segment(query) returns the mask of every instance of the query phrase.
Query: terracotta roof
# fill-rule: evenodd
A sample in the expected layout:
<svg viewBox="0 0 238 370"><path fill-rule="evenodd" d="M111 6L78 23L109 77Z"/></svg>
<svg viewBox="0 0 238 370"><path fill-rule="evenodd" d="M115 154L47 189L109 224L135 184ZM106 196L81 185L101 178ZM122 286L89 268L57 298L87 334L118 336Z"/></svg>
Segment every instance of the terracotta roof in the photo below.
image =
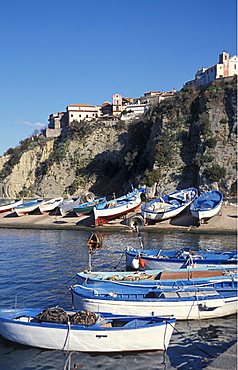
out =
<svg viewBox="0 0 238 370"><path fill-rule="evenodd" d="M77 107L75 106L80 107L86 107L84 106L89 107L96 107L94 105L88 104L69 104L68 107L70 106L71 107L72 106Z"/></svg>

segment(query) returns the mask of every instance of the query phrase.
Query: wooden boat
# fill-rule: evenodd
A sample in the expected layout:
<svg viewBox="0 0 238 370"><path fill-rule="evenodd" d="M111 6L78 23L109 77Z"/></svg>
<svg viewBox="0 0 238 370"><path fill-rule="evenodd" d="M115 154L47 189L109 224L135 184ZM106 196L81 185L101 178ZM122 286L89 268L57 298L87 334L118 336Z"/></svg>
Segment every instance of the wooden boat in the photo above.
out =
<svg viewBox="0 0 238 370"><path fill-rule="evenodd" d="M59 198L55 198L47 200L46 200L39 204L39 209L42 214L48 212L49 212L57 208L63 201L63 197L57 197Z"/></svg>
<svg viewBox="0 0 238 370"><path fill-rule="evenodd" d="M198 286L164 286L139 286L115 284L110 282L96 285L95 284L77 285L71 287L72 299L73 308L108 313L119 314L123 315L144 316L152 315L160 316L173 314L177 320L207 319L227 316L236 313L237 309L237 281L231 279L228 281L216 281L208 286L205 284Z"/></svg>
<svg viewBox="0 0 238 370"><path fill-rule="evenodd" d="M235 268L228 269L222 268L202 268L188 269L167 270L150 270L130 272L120 271L111 271L89 272L85 271L76 273L77 284L98 284L112 282L123 284L132 284L139 285L143 284L147 285L173 285L196 284L213 281L214 279L218 280L226 278L232 278L237 277L237 269Z"/></svg>
<svg viewBox="0 0 238 370"><path fill-rule="evenodd" d="M214 267L222 266L226 268L237 267L237 251L210 251L210 252L201 250L197 251L187 248L183 248L177 251L171 250L143 250L139 249L127 248L126 253L126 269L137 269L139 268L148 270L163 269L177 269L189 267L191 266L195 268Z"/></svg>
<svg viewBox="0 0 238 370"><path fill-rule="evenodd" d="M75 196L77 197L72 197L64 200L59 206L58 208L61 215L64 216L68 213L73 211L73 208L79 205L82 201L80 196Z"/></svg>
<svg viewBox="0 0 238 370"><path fill-rule="evenodd" d="M141 203L141 196L145 190L140 188L139 190L135 190L121 197L102 203L95 206L93 210L94 210L95 225L96 226L102 225L113 219L117 218L130 212L136 209Z"/></svg>
<svg viewBox="0 0 238 370"><path fill-rule="evenodd" d="M15 207L22 204L23 203L23 199L21 198L22 199L10 200L12 201L6 200L4 200L4 203L3 201L1 205L0 203L0 213L10 211Z"/></svg>
<svg viewBox="0 0 238 370"><path fill-rule="evenodd" d="M192 216L198 219L200 223L215 216L220 211L222 204L223 199L223 195L220 191L216 190L211 190L213 191L209 191L205 192L194 201L195 202L190 205L190 212Z"/></svg>
<svg viewBox="0 0 238 370"><path fill-rule="evenodd" d="M15 207L14 207L13 211L19 216L27 215L29 213L37 209L39 206L43 201L43 199L36 199L28 202L26 202Z"/></svg>
<svg viewBox="0 0 238 370"><path fill-rule="evenodd" d="M60 322L48 321L43 321L38 319L40 309L26 309L20 310L12 309L6 310L2 309L0 312L0 334L7 340L25 345L48 349L88 352L111 352L134 351L157 350L165 351L168 347L175 323L175 318L143 317L116 317L112 315L107 315L107 317L100 315L94 315L96 320L89 325L75 323L78 313L66 311L62 312ZM67 321L63 320L66 316Z"/></svg>
<svg viewBox="0 0 238 370"><path fill-rule="evenodd" d="M73 208L73 211L77 214L75 215L80 216L84 214L88 214L93 211L93 208L97 205L106 202L106 197L101 197L103 198L98 198L92 201L80 204Z"/></svg>
<svg viewBox="0 0 238 370"><path fill-rule="evenodd" d="M176 216L186 209L196 198L198 195L198 190L195 188L186 188L188 189L178 190L172 193L156 199L142 205L141 210L142 215L145 220L155 222L172 218Z"/></svg>

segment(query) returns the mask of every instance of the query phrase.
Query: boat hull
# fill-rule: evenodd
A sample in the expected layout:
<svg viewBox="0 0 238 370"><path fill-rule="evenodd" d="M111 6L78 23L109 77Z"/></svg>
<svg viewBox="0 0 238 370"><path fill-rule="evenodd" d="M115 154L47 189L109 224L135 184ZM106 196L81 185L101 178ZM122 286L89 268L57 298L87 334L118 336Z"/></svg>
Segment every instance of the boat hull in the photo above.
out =
<svg viewBox="0 0 238 370"><path fill-rule="evenodd" d="M178 214L182 213L185 209L189 207L192 202L194 201L198 194L197 189L193 188L189 188L179 191L177 191L161 198L156 199L145 204L141 207L141 211L142 215L146 220L156 222L165 220L176 217ZM185 197L182 202L181 198ZM179 205L179 200L181 201ZM175 202L175 204L172 203Z"/></svg>
<svg viewBox="0 0 238 370"><path fill-rule="evenodd" d="M58 198L47 201L42 202L39 206L39 210L42 214L45 213L52 211L58 207L63 201L63 197L59 197L61 198Z"/></svg>
<svg viewBox="0 0 238 370"><path fill-rule="evenodd" d="M44 200L37 200L39 201L31 202L28 204L26 203L18 206L13 209L14 212L20 217L26 215L35 210L36 210L43 201Z"/></svg>
<svg viewBox="0 0 238 370"><path fill-rule="evenodd" d="M137 316L148 316L152 315L159 316L164 316L172 314L178 320L196 320L223 317L237 313L237 297L233 297L225 299L218 298L211 300L206 299L200 300L198 296L191 300L179 300L175 302L167 300L160 299L156 302L143 302L138 300L134 301L120 300L114 300L94 299L82 297L76 294L72 290L74 308L78 309L89 310L98 312Z"/></svg>
<svg viewBox="0 0 238 370"><path fill-rule="evenodd" d="M138 264L141 269L146 270L156 270L173 269L177 269L186 268L191 266L194 268L215 268L219 266L219 268L233 268L237 266L237 256L233 258L225 258L226 254L220 255L220 258L213 258L193 259L193 260L181 258L169 258L165 255L163 259L162 253L158 256L148 253L151 251L145 251L145 255L139 252L139 257L138 256L138 252L128 249L126 252L126 268L130 270L134 270L134 259L140 258ZM227 256L229 256L229 252L227 252Z"/></svg>
<svg viewBox="0 0 238 370"><path fill-rule="evenodd" d="M5 339L22 344L40 348L71 351L90 352L120 352L125 351L166 350L169 344L175 322L175 320L164 320L160 323L156 325L148 325L148 327L134 327L129 325L123 328L118 327L113 328L100 326L94 329L91 327L82 327L82 325L68 325L44 323L36 323L32 324L28 322L21 322L0 318L0 333Z"/></svg>
<svg viewBox="0 0 238 370"><path fill-rule="evenodd" d="M99 226L105 224L109 221L117 218L128 213L133 211L139 207L141 203L141 199L142 198L138 197L133 201L131 201L122 206L99 210L95 206L94 209L95 226Z"/></svg>
<svg viewBox="0 0 238 370"><path fill-rule="evenodd" d="M207 220L213 217L219 213L221 209L222 203L220 203L216 208L209 210L204 211L200 210L196 210L190 209L190 212L192 216L200 220Z"/></svg>
<svg viewBox="0 0 238 370"><path fill-rule="evenodd" d="M102 198L96 199L94 201L82 204L79 205L73 208L73 210L78 217L82 216L82 215L91 213L96 205L99 204L104 203L106 201L106 197Z"/></svg>
<svg viewBox="0 0 238 370"><path fill-rule="evenodd" d="M205 268L203 269L195 268L189 269L165 270L150 270L131 272L118 271L88 272L80 272L76 274L77 282L79 284L98 284L111 282L121 284L130 284L137 285L144 284L149 285L162 284L175 285L183 283L189 284L189 283L193 284L199 281L208 281L216 279L220 280L226 278L237 277L237 272L236 268L231 269Z"/></svg>
<svg viewBox="0 0 238 370"><path fill-rule="evenodd" d="M23 202L23 200L22 199L18 199L20 200L10 203L0 206L0 213L1 213L13 210L14 208L15 207L22 204Z"/></svg>
<svg viewBox="0 0 238 370"><path fill-rule="evenodd" d="M190 212L193 217L198 219L201 224L203 220L208 220L216 215L220 212L222 204L223 199L223 195L220 191L216 190L211 190L213 191L208 191L204 193L199 197L197 198L193 204L191 204L190 208Z"/></svg>

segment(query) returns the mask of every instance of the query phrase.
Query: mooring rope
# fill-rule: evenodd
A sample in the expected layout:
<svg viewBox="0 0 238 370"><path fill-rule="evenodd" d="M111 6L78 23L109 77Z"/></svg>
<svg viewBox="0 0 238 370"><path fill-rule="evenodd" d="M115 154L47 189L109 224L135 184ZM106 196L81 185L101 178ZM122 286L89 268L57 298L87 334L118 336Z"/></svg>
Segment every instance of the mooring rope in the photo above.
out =
<svg viewBox="0 0 238 370"><path fill-rule="evenodd" d="M168 321L169 322L167 323L173 327L173 331L174 330L179 334L180 334L183 339L188 340L192 343L192 345L200 351L202 352L208 356L212 358L216 357L215 356L210 354L210 353L196 345L193 340L187 337L186 337Z"/></svg>

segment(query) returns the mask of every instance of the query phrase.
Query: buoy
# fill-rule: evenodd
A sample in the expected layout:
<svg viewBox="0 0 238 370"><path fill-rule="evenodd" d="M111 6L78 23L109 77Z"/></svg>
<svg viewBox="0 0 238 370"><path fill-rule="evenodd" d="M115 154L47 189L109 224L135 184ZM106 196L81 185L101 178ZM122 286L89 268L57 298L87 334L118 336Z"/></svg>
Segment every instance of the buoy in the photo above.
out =
<svg viewBox="0 0 238 370"><path fill-rule="evenodd" d="M140 266L139 262L139 258L138 257L134 257L131 263L131 267L136 270L140 269L139 268L139 264Z"/></svg>
<svg viewBox="0 0 238 370"><path fill-rule="evenodd" d="M144 259L139 258L139 265L144 269L145 268L145 264L143 260Z"/></svg>

